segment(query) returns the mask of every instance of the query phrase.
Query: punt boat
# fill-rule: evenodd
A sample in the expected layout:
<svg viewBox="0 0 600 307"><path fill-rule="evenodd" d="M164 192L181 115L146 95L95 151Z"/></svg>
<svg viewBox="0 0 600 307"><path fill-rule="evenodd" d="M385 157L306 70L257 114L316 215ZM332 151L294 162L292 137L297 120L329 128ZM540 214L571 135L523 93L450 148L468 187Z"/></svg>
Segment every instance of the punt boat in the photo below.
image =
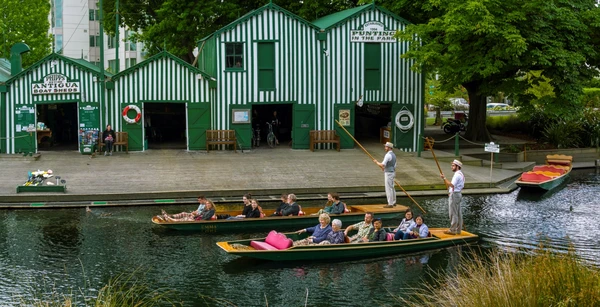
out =
<svg viewBox="0 0 600 307"><path fill-rule="evenodd" d="M523 188L535 190L549 191L557 187L567 179L572 168L572 156L560 155L546 155L546 164L534 166L533 171L524 172L515 183L520 187Z"/></svg>
<svg viewBox="0 0 600 307"><path fill-rule="evenodd" d="M443 232L449 228L430 228L431 237L407 240L339 244L329 245L314 245L285 247L274 243L276 247L264 249L265 244L272 235L272 232L265 238L230 241L216 243L222 250L229 254L272 261L285 261L328 260L334 259L339 260L374 257L418 252L477 242L479 238L478 235L463 231L458 235L450 235ZM296 240L308 237L307 233L298 234L294 233L278 234L285 235L287 239Z"/></svg>
<svg viewBox="0 0 600 307"><path fill-rule="evenodd" d="M205 233L244 232L259 230L286 229L299 229L312 226L318 223L318 217L316 214L320 208L315 207L313 208L302 208L304 215L294 216L270 216L275 210L263 210L266 216L261 218L235 219L218 219L203 221L191 221L171 222L165 221L156 216L152 217L152 222L157 225L171 229L195 231ZM348 212L341 214L331 214L331 219L340 219L344 225L356 223L364 220L364 216L366 212L372 212L375 218L380 218L386 220L400 218L408 208L407 206L397 205L392 208L384 208L386 204L372 204L370 205L347 205ZM222 215L227 214L233 216L241 213L241 210L237 211L217 211L216 215Z"/></svg>

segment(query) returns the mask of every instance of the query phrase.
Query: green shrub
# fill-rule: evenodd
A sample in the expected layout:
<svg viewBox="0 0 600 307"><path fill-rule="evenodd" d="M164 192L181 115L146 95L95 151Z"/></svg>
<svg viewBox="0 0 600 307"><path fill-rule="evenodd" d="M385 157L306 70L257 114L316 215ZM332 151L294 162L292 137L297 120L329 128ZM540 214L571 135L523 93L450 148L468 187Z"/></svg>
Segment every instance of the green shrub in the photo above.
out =
<svg viewBox="0 0 600 307"><path fill-rule="evenodd" d="M587 147L596 147L600 146L600 111L588 108L584 113L581 119L581 124L583 132L581 138L583 145Z"/></svg>
<svg viewBox="0 0 600 307"><path fill-rule="evenodd" d="M583 95L581 99L582 102L584 106L591 108L596 108L600 107L600 88L584 88L583 91Z"/></svg>
<svg viewBox="0 0 600 307"><path fill-rule="evenodd" d="M563 121L561 122L551 123L547 125L543 133L543 139L547 142L553 145L557 148L576 148L582 145L580 137L584 132L582 129L581 123L577 121Z"/></svg>
<svg viewBox="0 0 600 307"><path fill-rule="evenodd" d="M527 132L524 128L527 124L523 122L514 114L509 115L497 116L488 116L486 121L486 125L489 131L506 132Z"/></svg>
<svg viewBox="0 0 600 307"><path fill-rule="evenodd" d="M571 248L567 254L557 254L540 247L533 255L515 254L508 254L497 251L493 252L489 260L483 259L479 256L473 256L474 260L466 260L460 266L457 273L438 277L434 276L433 280L440 280L439 284L426 284L424 289L412 289L403 293L414 292L409 300L397 297L398 301L411 306L461 306L465 307L496 306L600 306L600 271L583 263Z"/></svg>

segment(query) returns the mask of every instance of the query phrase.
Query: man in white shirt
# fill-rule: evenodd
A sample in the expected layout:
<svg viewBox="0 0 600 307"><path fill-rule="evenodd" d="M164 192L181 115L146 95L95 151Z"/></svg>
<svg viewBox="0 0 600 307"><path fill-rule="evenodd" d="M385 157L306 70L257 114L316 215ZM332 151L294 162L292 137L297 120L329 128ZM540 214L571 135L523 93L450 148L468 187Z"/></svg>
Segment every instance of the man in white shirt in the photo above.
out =
<svg viewBox="0 0 600 307"><path fill-rule="evenodd" d="M390 208L396 206L396 193L394 185L396 162L396 157L393 151L394 144L390 142L386 142L384 146L386 153L384 159L380 164L376 159L372 160L381 167L384 172L385 188L387 199L388 204L389 205L385 206Z"/></svg>
<svg viewBox="0 0 600 307"><path fill-rule="evenodd" d="M463 227L463 222L461 206L462 194L462 189L463 191L465 181L464 176L461 170L462 168L462 163L458 160L454 160L451 165L454 174L451 181L448 181L445 176L441 174L442 179L443 179L448 187L449 199L449 215L451 223L450 229L443 233L454 235L460 234Z"/></svg>

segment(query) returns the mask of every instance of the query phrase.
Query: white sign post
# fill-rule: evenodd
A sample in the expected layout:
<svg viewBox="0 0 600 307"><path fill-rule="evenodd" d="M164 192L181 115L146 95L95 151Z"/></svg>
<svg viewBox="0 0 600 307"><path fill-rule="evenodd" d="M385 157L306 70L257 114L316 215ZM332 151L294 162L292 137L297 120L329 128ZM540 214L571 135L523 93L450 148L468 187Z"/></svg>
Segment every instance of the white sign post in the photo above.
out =
<svg viewBox="0 0 600 307"><path fill-rule="evenodd" d="M491 142L489 143L485 143L485 149L484 147L485 152L489 152L491 153L490 168L490 188L492 184L492 179L493 161L493 157L494 153L498 153L500 152L499 145L494 143L495 142Z"/></svg>

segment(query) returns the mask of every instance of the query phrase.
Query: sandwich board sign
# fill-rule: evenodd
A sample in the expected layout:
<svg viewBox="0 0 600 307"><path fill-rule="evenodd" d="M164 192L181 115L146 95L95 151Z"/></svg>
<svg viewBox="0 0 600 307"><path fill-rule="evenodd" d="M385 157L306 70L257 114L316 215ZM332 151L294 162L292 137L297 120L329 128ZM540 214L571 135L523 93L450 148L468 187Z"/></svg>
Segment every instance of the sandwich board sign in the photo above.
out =
<svg viewBox="0 0 600 307"><path fill-rule="evenodd" d="M485 149L484 147L485 152L499 153L500 151L499 144L495 144L494 142L489 142L491 143L485 143Z"/></svg>

